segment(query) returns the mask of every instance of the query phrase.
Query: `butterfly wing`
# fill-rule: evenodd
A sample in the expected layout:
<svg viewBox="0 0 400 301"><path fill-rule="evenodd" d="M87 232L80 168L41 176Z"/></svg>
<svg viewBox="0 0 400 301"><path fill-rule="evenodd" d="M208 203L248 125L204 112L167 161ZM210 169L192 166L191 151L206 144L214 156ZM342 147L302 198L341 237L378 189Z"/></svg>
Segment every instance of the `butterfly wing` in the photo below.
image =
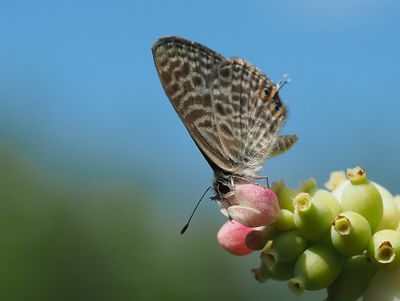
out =
<svg viewBox="0 0 400 301"><path fill-rule="evenodd" d="M171 103L195 142L215 172L223 169L226 173L248 176L255 176L267 157L273 156L288 149L296 140L296 136L285 136L281 140L278 136L278 132L286 119L286 109L281 102L278 94L265 94L264 89L270 92L277 91L276 85L255 67L240 59L226 59L212 50L200 44L176 37L166 37L158 40L152 47L155 64L164 89Z"/></svg>
<svg viewBox="0 0 400 301"><path fill-rule="evenodd" d="M221 145L225 152L234 163L236 174L241 174L245 176L255 176L257 172L262 166L266 158L273 156L275 152L282 149L284 145L278 138L277 134L286 119L286 109L281 102L278 94L273 92L278 88L270 79L255 67L240 59L228 59L219 66L217 77L213 84L212 95L212 101L214 105L216 128L220 137ZM270 91L266 95L265 91Z"/></svg>
<svg viewBox="0 0 400 301"><path fill-rule="evenodd" d="M272 154L272 156L277 156L285 152L291 148L297 140L298 139L296 135L282 135L284 136L279 136L275 143L273 147Z"/></svg>
<svg viewBox="0 0 400 301"><path fill-rule="evenodd" d="M215 122L211 94L211 86L215 79L219 65L225 61L225 58L208 48L202 45L176 37L165 37L160 39L153 45L152 49L155 65L157 70L163 87L172 105L193 139L214 170L219 169L230 171L233 163L222 148Z"/></svg>

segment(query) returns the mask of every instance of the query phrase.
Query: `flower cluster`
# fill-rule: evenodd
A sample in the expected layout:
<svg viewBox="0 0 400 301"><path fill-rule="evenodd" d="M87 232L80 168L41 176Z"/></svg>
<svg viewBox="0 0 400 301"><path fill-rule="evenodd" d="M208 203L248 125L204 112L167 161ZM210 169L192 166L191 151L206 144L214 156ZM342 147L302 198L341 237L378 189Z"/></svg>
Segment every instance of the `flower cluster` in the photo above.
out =
<svg viewBox="0 0 400 301"><path fill-rule="evenodd" d="M271 279L286 281L291 291L296 294L300 294L307 290L327 289L328 301L346 301L356 300L362 296L365 301L386 300L400 300L400 196L395 197L383 187L378 184L368 180L364 169L357 167L347 171L347 180L344 172L333 172L325 186L328 190L318 188L315 180L311 179L303 182L298 190L287 188L282 181L273 184L272 190L254 184L238 185L237 190L228 203L233 206L223 206L223 211L233 219L225 223L219 231L217 237L220 244L228 251L236 255L245 255L260 249L260 265L252 270L256 279L261 282Z"/></svg>

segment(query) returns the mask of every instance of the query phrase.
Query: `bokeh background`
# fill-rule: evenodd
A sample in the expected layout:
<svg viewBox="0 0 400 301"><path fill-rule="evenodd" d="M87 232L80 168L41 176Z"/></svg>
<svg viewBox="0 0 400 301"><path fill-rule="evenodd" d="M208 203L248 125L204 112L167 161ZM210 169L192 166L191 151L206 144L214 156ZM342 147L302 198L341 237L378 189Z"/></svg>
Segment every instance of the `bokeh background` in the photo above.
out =
<svg viewBox="0 0 400 301"><path fill-rule="evenodd" d="M290 110L289 119L283 133L297 133L300 139L291 151L268 162L262 173L274 181L283 178L289 186L297 186L300 180L314 176L322 186L331 171L360 165L366 168L370 177L384 185L395 194L400 192L398 175L400 146L399 133L400 3L394 0L218 1L0 1L0 300L248 300L322 300L325 292L312 292L300 297L293 297L284 283L270 281L262 285L253 280L249 270L258 264L257 254L244 258L230 255L220 248L215 239L217 230L226 221L212 201L203 203L188 232L182 238L179 231L199 197L211 181L212 173L170 105L159 82L153 63L150 48L157 38L164 35L178 35L204 44L226 56L241 56L256 65L277 82L287 72L293 81L280 93Z"/></svg>

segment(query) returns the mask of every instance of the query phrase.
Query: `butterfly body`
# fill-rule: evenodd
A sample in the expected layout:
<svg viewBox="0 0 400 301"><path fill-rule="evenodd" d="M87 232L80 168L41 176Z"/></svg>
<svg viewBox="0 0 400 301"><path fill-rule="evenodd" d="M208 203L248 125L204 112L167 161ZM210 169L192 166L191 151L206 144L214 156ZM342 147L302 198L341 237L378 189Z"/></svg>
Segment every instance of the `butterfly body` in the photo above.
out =
<svg viewBox="0 0 400 301"><path fill-rule="evenodd" d="M285 122L287 111L278 94L280 86L275 84L258 69L242 59L236 58L225 58L214 51L200 44L177 37L165 37L157 40L152 49L155 64L162 85L172 105L194 141L214 171L215 177L213 185L217 198L221 199L234 190L234 186L238 183L250 183L255 182L258 173L266 159L289 149L297 139L296 135L278 136L279 131Z"/></svg>

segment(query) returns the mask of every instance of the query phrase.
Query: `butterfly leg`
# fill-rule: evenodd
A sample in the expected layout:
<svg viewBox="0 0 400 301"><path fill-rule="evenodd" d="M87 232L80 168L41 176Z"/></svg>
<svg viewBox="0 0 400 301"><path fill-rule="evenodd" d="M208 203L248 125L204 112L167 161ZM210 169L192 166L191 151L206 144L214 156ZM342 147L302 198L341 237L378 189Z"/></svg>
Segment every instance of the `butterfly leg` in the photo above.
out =
<svg viewBox="0 0 400 301"><path fill-rule="evenodd" d="M268 189L270 189L269 180L268 176L257 176L256 179L260 179L265 180L267 185Z"/></svg>
<svg viewBox="0 0 400 301"><path fill-rule="evenodd" d="M229 221L231 221L233 220L227 208L231 206L232 206L228 199L227 199L223 197L219 194L220 195L217 195L210 197L211 200L216 201L223 202L227 204L228 205L226 209L225 207L224 210L226 210L227 216Z"/></svg>
<svg viewBox="0 0 400 301"><path fill-rule="evenodd" d="M229 206L225 209L227 213L228 220L231 222L233 220L230 214L228 209L231 205L229 201L230 200L225 199L225 201L228 205Z"/></svg>
<svg viewBox="0 0 400 301"><path fill-rule="evenodd" d="M257 180L265 180L268 188L270 189L269 183L269 179L268 176L257 176L252 179ZM242 180L244 184L245 183L253 183L253 181L251 181L247 178L239 176L235 176L234 175L235 179ZM233 176L231 180L232 182L233 184Z"/></svg>

